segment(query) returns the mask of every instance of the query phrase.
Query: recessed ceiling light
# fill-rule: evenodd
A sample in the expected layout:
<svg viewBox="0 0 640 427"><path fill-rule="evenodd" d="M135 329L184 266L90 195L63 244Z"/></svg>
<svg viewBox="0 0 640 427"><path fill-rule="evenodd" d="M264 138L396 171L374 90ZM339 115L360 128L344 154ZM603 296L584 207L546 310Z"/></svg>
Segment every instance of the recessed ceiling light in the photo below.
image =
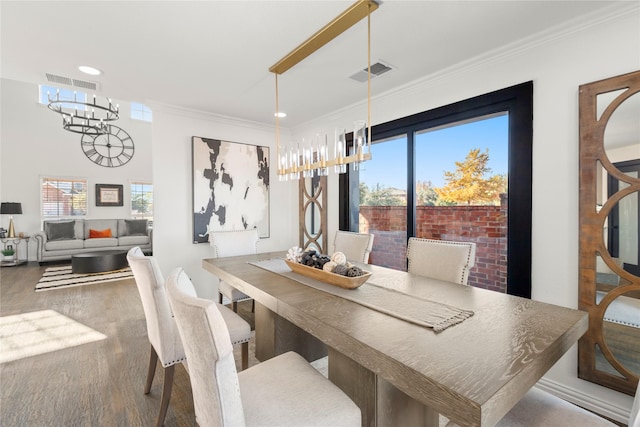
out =
<svg viewBox="0 0 640 427"><path fill-rule="evenodd" d="M279 118L283 118L287 116L288 115L284 112L278 112L274 113L274 116Z"/></svg>
<svg viewBox="0 0 640 427"><path fill-rule="evenodd" d="M79 66L78 69L82 72L91 75L99 75L103 73L100 70L93 67L87 66Z"/></svg>

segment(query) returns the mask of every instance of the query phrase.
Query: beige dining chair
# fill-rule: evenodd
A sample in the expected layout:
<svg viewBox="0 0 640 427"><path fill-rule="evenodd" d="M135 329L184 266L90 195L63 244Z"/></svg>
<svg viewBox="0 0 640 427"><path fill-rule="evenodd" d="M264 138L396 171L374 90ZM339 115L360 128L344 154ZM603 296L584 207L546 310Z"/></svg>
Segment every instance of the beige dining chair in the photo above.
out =
<svg viewBox="0 0 640 427"><path fill-rule="evenodd" d="M583 427L617 427L617 425L601 417L596 414L537 388L532 388L524 396L496 425L496 427L546 427L550 426ZM629 418L628 427L640 427L640 383L639 381ZM454 423L449 421L445 427L459 427Z"/></svg>
<svg viewBox="0 0 640 427"><path fill-rule="evenodd" d="M154 257L144 255L140 247L133 247L127 254L128 263L132 270L142 303L146 321L148 338L151 344L149 365L144 394L149 394L152 384L158 359L164 371L164 379L160 410L157 421L158 427L163 424L170 401L175 365L186 360L185 353L166 293L165 284L162 274ZM249 324L239 316L224 306L220 306L219 310L229 330L234 344L241 344L242 369L248 368L248 349L251 336L251 329Z"/></svg>
<svg viewBox="0 0 640 427"><path fill-rule="evenodd" d="M211 231L209 235L210 246L214 247L217 258L256 254L257 252L257 244L259 240L257 229L251 229L247 230L221 231ZM233 311L237 313L237 303L240 301L250 300L251 298L221 279L219 282L219 303L223 304L223 296L232 302Z"/></svg>
<svg viewBox="0 0 640 427"><path fill-rule="evenodd" d="M469 271L475 265L476 243L426 239L413 237L409 239L407 248L408 268L409 273L415 274L436 279L465 285L468 283Z"/></svg>
<svg viewBox="0 0 640 427"><path fill-rule="evenodd" d="M189 362L189 370L197 424L201 426L324 426L361 426L361 410L337 387L312 367L297 353L289 352L253 366L237 374L233 359L232 348L228 330L220 314L219 306L210 301L196 297L191 281L181 268L176 268L167 279L168 294Z"/></svg>
<svg viewBox="0 0 640 427"><path fill-rule="evenodd" d="M496 427L516 427L520 426L543 427L557 425L583 427L615 427L615 424L589 411L537 388L532 388L524 396L496 425Z"/></svg>
<svg viewBox="0 0 640 427"><path fill-rule="evenodd" d="M343 252L348 260L366 263L369 261L369 256L371 252L374 238L373 234L351 232L338 230L335 235L334 240L334 247L335 251Z"/></svg>

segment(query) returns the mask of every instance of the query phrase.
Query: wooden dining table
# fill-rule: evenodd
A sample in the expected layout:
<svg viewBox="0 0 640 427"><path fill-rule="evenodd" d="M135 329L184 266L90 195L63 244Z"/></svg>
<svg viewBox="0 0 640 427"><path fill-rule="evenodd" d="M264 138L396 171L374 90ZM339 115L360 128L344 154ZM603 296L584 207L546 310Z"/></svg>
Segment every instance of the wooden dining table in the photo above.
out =
<svg viewBox="0 0 640 427"><path fill-rule="evenodd" d="M473 312L470 317L439 332L379 311L345 298L307 286L294 279L251 264L259 261L285 257L285 252L272 252L240 257L204 259L202 264L205 269L255 300L256 358L263 360L291 350L299 352L310 361L328 355L328 376L361 408L364 426L437 426L439 413L461 426L490 426L499 421L588 329L588 314L582 311L468 286L445 282L379 266L356 264L372 274L363 289L371 282L422 301L428 301ZM360 287L352 291L356 301Z"/></svg>

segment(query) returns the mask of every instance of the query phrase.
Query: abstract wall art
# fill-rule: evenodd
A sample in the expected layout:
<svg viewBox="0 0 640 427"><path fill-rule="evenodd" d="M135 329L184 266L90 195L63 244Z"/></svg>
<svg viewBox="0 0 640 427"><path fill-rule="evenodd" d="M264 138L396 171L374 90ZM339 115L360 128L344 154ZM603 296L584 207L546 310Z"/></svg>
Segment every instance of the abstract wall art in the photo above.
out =
<svg viewBox="0 0 640 427"><path fill-rule="evenodd" d="M193 200L193 243L205 243L209 241L209 231L238 230L256 228L261 238L269 237L270 229L269 202L269 147L252 145L194 136L192 140Z"/></svg>

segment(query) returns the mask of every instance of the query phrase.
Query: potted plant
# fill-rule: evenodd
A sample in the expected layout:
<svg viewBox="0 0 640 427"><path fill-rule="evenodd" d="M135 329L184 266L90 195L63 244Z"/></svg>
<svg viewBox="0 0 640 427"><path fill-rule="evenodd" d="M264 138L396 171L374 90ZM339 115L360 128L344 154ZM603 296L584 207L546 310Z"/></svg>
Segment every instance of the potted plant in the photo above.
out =
<svg viewBox="0 0 640 427"><path fill-rule="evenodd" d="M13 249L3 249L1 252L5 259L13 260L14 254L15 254L15 250Z"/></svg>

